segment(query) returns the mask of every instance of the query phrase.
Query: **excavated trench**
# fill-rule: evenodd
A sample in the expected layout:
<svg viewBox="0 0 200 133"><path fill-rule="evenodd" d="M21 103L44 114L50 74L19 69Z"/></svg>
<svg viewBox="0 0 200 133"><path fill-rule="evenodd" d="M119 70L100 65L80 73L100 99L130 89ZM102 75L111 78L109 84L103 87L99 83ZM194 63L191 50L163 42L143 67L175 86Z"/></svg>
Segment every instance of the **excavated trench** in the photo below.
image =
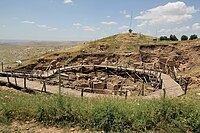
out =
<svg viewBox="0 0 200 133"><path fill-rule="evenodd" d="M100 94L113 94L117 95L119 94L114 92L120 92L120 95L125 95L125 91L128 91L130 95L134 96L143 94L141 93L142 89L145 90L145 95L146 95L159 89L159 82L156 76L143 73L135 71L120 69L110 68L104 69L106 68L90 68L83 67L79 68L62 70L61 73L61 81L60 83L59 80L59 76L58 72L51 76L47 78L43 78L43 80L45 80L47 85L57 86L61 83L61 87L79 90L81 90L83 87L85 92L88 92ZM36 77L31 79L32 80L36 80L40 81L41 80L40 76L38 80ZM145 84L145 88L143 88L144 86Z"/></svg>
<svg viewBox="0 0 200 133"><path fill-rule="evenodd" d="M110 93L117 91L129 91L131 96L132 95L138 95L142 88L142 86L144 83L146 87L145 91L145 95L156 90L159 86L158 87L159 82L155 76L153 75L148 75L143 73L130 71L130 70L116 70L109 68L108 69L102 68L94 69L96 68L87 68L83 67L79 69L68 69L61 72L61 86L65 88L69 88L73 89L80 90L84 87L84 91L89 92L93 92L102 94L106 94ZM49 85L54 85L58 86L59 84L59 75L58 73L53 76L53 77L46 79L46 83Z"/></svg>
<svg viewBox="0 0 200 133"><path fill-rule="evenodd" d="M175 60L178 66L187 62L188 58L180 50L173 46L165 45L149 45L145 46L139 46L139 52L127 53L122 54L110 53L103 53L105 52L97 53L85 53L83 52L72 56L68 53L63 56L56 54L40 59L36 62L32 64L14 70L14 72L19 72L31 74L31 73L40 71L52 70L66 66L89 65L112 65L116 66L117 65L121 66L136 67L140 69L143 69L142 63L156 63L161 58L168 58L168 60ZM117 71L101 69L97 70L88 70L87 68L83 68L80 70L76 70L76 69L68 71L62 71L61 78L63 79L62 86L66 88L76 88L76 86L80 86L82 84L88 83L88 80L92 80L96 79L101 82L101 78L104 78L110 76L110 79L108 78L113 84L117 84L118 81L123 82L128 79L130 87L137 83L139 87L143 82L148 83L152 83L152 82L156 83L148 86L152 87L156 90L158 86L158 81L157 77L151 75L151 76L138 73L134 73L130 71ZM54 76L47 79L47 84L52 85L59 85L58 79L58 75L55 74ZM77 77L81 75L83 76L77 82ZM85 85L85 87L92 87L89 85ZM198 50L199 47L195 47L194 49ZM107 90L107 87L102 88ZM131 79L137 79L134 81Z"/></svg>

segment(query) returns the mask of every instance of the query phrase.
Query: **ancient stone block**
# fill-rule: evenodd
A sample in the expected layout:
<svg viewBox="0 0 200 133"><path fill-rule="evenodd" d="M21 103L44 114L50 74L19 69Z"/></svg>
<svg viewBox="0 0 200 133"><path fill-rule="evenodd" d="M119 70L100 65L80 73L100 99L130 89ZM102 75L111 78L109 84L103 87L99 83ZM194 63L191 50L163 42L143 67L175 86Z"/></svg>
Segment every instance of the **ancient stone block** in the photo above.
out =
<svg viewBox="0 0 200 133"><path fill-rule="evenodd" d="M104 83L100 82L94 82L93 85L94 89L104 89Z"/></svg>
<svg viewBox="0 0 200 133"><path fill-rule="evenodd" d="M176 66L176 61L167 61L167 64L171 67Z"/></svg>

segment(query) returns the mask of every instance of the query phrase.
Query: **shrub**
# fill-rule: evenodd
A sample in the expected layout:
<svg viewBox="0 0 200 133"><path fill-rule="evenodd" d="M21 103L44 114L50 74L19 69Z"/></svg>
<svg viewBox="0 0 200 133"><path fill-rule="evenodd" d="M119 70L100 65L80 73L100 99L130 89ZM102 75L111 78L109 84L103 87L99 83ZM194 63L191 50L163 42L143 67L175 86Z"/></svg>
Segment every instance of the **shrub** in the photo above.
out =
<svg viewBox="0 0 200 133"><path fill-rule="evenodd" d="M193 35L191 35L189 39L189 40L193 40L198 38L199 37L195 34Z"/></svg>
<svg viewBox="0 0 200 133"><path fill-rule="evenodd" d="M161 36L160 38L160 42L161 41L169 40L170 39L166 36Z"/></svg>
<svg viewBox="0 0 200 133"><path fill-rule="evenodd" d="M126 114L122 111L118 105L113 102L108 102L106 103L102 103L98 105L96 105L93 111L93 116L92 120L93 126L95 130L108 132L109 131L123 132L128 129L129 129L128 119Z"/></svg>
<svg viewBox="0 0 200 133"><path fill-rule="evenodd" d="M170 38L168 38L172 41L178 41L177 37L174 35L170 35Z"/></svg>
<svg viewBox="0 0 200 133"><path fill-rule="evenodd" d="M133 30L131 29L129 29L129 33L132 33Z"/></svg>
<svg viewBox="0 0 200 133"><path fill-rule="evenodd" d="M38 113L37 120L41 122L45 125L49 125L64 126L71 126L71 122L72 124L74 121L74 117L70 102L69 104L63 96L58 96L52 99L55 99L47 106L40 106L38 109Z"/></svg>
<svg viewBox="0 0 200 133"><path fill-rule="evenodd" d="M188 40L188 36L184 35L181 36L181 41L183 41Z"/></svg>

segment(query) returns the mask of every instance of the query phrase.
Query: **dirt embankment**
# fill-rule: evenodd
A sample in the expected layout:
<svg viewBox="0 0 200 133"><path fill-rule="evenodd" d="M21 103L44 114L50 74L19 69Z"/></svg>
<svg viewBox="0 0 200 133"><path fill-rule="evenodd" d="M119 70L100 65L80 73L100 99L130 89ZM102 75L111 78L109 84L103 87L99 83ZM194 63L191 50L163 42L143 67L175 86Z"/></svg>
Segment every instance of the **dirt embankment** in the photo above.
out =
<svg viewBox="0 0 200 133"><path fill-rule="evenodd" d="M160 58L167 58L167 59L172 61L176 61L176 63L179 67L182 63L183 64L187 63L189 59L188 55L181 51L181 50L174 46L166 45L151 45L147 46L141 46L140 48L141 58L143 62L150 63L155 61L159 59Z"/></svg>

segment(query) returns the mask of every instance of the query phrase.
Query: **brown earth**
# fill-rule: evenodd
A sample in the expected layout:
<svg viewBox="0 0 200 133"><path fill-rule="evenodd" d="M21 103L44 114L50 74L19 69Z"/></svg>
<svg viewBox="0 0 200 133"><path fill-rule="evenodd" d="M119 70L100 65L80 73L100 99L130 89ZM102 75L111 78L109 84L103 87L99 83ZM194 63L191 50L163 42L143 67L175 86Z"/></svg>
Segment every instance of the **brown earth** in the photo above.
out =
<svg viewBox="0 0 200 133"><path fill-rule="evenodd" d="M42 125L38 123L33 120L34 121L25 121L27 122L15 121L10 124L11 125L7 125L1 126L0 124L0 132L5 133L93 133L90 131L82 131L76 128L71 128L69 129L65 128L49 127L42 126ZM94 132L97 133L99 132Z"/></svg>

